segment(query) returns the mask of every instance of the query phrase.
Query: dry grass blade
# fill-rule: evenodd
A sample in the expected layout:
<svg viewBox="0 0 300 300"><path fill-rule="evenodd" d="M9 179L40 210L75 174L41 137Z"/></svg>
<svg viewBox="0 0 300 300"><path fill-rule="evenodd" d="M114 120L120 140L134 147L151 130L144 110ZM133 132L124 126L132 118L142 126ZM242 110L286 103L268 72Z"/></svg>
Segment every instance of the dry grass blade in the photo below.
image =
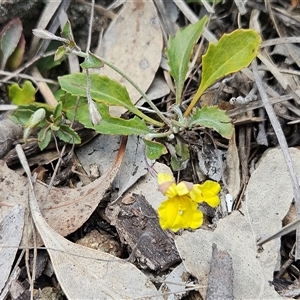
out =
<svg viewBox="0 0 300 300"><path fill-rule="evenodd" d="M37 28L46 28L51 19L59 7L62 1L63 0L58 0L60 1L52 1L48 2L44 10L36 27ZM32 55L35 50L36 50L39 40L40 39L34 36L33 37L29 53L30 52Z"/></svg>
<svg viewBox="0 0 300 300"><path fill-rule="evenodd" d="M48 104L53 107L56 107L57 103L58 103L47 83L46 83L42 81L38 81L37 84L39 88L39 89L43 96L47 104ZM33 76L41 80L42 76L38 70L37 68L34 68L31 73L32 75Z"/></svg>
<svg viewBox="0 0 300 300"><path fill-rule="evenodd" d="M153 299L160 299L159 295L155 287L146 277L146 276L130 263L103 252L90 249L70 242L55 232L47 223L43 217L38 206L31 178L30 170L23 151L20 145L17 145L16 149L23 167L26 172L29 179L29 200L31 212L34 222L48 250L58 280L66 296L70 299L94 299L98 298L109 299L130 299L144 297L153 297Z"/></svg>

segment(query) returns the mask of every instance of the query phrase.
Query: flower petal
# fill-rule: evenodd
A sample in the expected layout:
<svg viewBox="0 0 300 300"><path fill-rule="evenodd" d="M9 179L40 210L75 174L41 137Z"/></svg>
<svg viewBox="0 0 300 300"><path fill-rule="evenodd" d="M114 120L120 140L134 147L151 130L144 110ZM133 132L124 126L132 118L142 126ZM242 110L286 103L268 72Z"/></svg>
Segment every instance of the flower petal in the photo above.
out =
<svg viewBox="0 0 300 300"><path fill-rule="evenodd" d="M176 185L176 190L178 195L180 196L188 194L191 189L193 185L194 184L187 182L184 181L180 182L180 183Z"/></svg>
<svg viewBox="0 0 300 300"><path fill-rule="evenodd" d="M219 196L215 195L215 196L207 198L205 198L204 202L205 202L210 206L214 208L218 206L220 204L220 200Z"/></svg>
<svg viewBox="0 0 300 300"><path fill-rule="evenodd" d="M166 182L174 182L174 180L172 174L168 173L158 173L157 177L158 181L158 183L159 185Z"/></svg>
<svg viewBox="0 0 300 300"><path fill-rule="evenodd" d="M173 178L172 174L166 173L158 173L157 177L158 181L158 189L162 194L167 196L169 197L173 197L177 195L176 185Z"/></svg>
<svg viewBox="0 0 300 300"><path fill-rule="evenodd" d="M216 182L209 180L208 180L201 184L200 186L202 190L202 192L205 196L206 191L215 195L216 195L220 192L221 188L220 184Z"/></svg>
<svg viewBox="0 0 300 300"><path fill-rule="evenodd" d="M192 200L198 202L198 203L202 202L206 202L209 206L213 207L217 207L220 203L220 199L218 195L221 189L221 187L219 183L210 180L206 180L203 184L195 184L189 194Z"/></svg>
<svg viewBox="0 0 300 300"><path fill-rule="evenodd" d="M165 191L165 195L169 197L169 198L174 197L178 195L176 187L176 185L173 181L169 186L167 190Z"/></svg>
<svg viewBox="0 0 300 300"><path fill-rule="evenodd" d="M199 203L204 201L204 200L200 184L194 184L192 189L189 194L192 200L197 202Z"/></svg>
<svg viewBox="0 0 300 300"><path fill-rule="evenodd" d="M197 209L198 205L197 203L193 201L187 196L174 196L176 197L169 198L161 204L158 209L159 219L160 226L164 229L170 229L175 232L176 232L180 229L190 228L195 229L201 226L203 222L203 216L202 212Z"/></svg>

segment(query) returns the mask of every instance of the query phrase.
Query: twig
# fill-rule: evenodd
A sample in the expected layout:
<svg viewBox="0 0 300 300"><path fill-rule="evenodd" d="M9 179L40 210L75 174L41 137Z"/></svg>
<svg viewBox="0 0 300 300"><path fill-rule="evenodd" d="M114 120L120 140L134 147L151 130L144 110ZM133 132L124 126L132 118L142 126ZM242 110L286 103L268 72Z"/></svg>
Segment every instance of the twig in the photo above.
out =
<svg viewBox="0 0 300 300"><path fill-rule="evenodd" d="M193 24L197 22L199 19L195 14L189 7L185 1L181 0L177 0L173 2L176 4L176 5L190 22ZM204 28L203 35L207 40L209 42L217 42L217 38L206 28Z"/></svg>
<svg viewBox="0 0 300 300"><path fill-rule="evenodd" d="M86 69L86 76L87 84L86 95L88 102L88 106L91 119L91 121L93 125L97 125L101 123L102 118L99 111L96 106L96 105L92 99L90 91L91 89L91 82L90 78L89 71L90 70ZM89 55L89 51L91 44L92 30L94 15L94 9L95 1L93 0L91 2L91 6L90 19L88 37L86 49L86 53L87 57Z"/></svg>
<svg viewBox="0 0 300 300"><path fill-rule="evenodd" d="M117 16L116 15L114 12L110 11L104 7L100 5L94 5L94 9L100 13L101 14L111 19L113 19ZM91 3L89 3L83 0L74 0L77 2L82 4L91 6Z"/></svg>
<svg viewBox="0 0 300 300"><path fill-rule="evenodd" d="M160 118L162 120L167 124L170 126L170 120L164 117L164 116L155 105L149 98L128 76L115 66L108 61L102 57L99 57L97 56L102 62L111 68L127 80L141 95ZM157 126L164 125L162 124L158 122Z"/></svg>
<svg viewBox="0 0 300 300"><path fill-rule="evenodd" d="M33 58L26 63L21 67L19 68L3 79L2 78L1 82L6 82L12 78L17 77L19 73L20 73L24 70L29 67L33 64L38 60L41 58L47 57L50 56L55 55L56 51L56 50L52 51L51 51L44 54L38 55Z"/></svg>

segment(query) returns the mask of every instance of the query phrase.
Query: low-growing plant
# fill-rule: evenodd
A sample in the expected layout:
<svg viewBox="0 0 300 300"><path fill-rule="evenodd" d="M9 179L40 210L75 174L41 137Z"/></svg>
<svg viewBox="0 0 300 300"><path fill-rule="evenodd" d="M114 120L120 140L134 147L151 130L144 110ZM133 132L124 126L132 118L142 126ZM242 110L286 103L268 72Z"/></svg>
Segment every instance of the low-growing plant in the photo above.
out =
<svg viewBox="0 0 300 300"><path fill-rule="evenodd" d="M57 107L52 107L34 101L34 93L25 81L23 89L29 90L29 95L24 102L19 97L22 90L13 85L9 88L12 102L20 106L11 116L13 120L25 126L24 138L27 139L31 130L36 127L40 130L37 137L40 148L44 149L48 144L52 135L68 143L80 144L80 139L76 132L70 127L71 121L75 120L99 133L115 135L141 135L146 145L146 154L151 159L156 159L167 152L161 138L173 136L179 132L191 130L195 125L214 129L223 137L229 139L233 132L233 126L230 119L224 111L215 106L194 107L207 88L226 75L236 72L249 65L257 54L261 39L258 33L253 30L247 30L239 29L229 34L225 34L217 43L209 45L207 52L202 58L202 69L201 82L198 89L186 110L182 111L182 99L185 82L189 69L190 60L193 50L203 31L208 18L204 17L196 23L178 31L176 35L170 38L166 51L171 75L174 81L176 92L172 117L166 117L165 112L159 110L140 88L119 69L106 60L91 53L83 52L75 43L69 21L64 27L60 38L45 30L37 29L33 31L35 35L41 38L59 41L63 44L57 49L54 60L59 60L65 55L72 53L82 57L84 61L81 65L83 72L61 76L58 80L60 87ZM150 117L137 108L132 102L126 88L116 81L106 76L87 72L91 68L99 68L104 63L120 74L134 86L156 114L156 118ZM130 120L111 116L109 112L109 106L121 106L135 115Z"/></svg>
<svg viewBox="0 0 300 300"><path fill-rule="evenodd" d="M183 161L189 159L189 151L187 145L183 144L176 136L180 132L193 130L196 126L210 128L216 131L223 137L229 139L233 133L233 125L226 112L214 106L195 107L203 93L219 79L231 73L236 72L249 65L257 54L261 39L258 33L252 30L246 30L240 29L225 35L215 44L211 43L202 59L201 82L187 109L183 109L182 104L186 78L189 71L189 64L194 48L202 33L208 18L204 17L196 23L178 31L175 36L170 38L166 51L170 68L169 72L174 81L175 89L175 103L170 109L172 114L159 110L141 89L124 73L105 59L88 52L84 52L75 44L69 21L64 27L60 37L56 36L48 31L38 29L34 30L34 34L41 38L54 40L63 43L56 51L54 61L59 61L66 55L72 53L84 59L81 65L83 72L61 76L58 80L60 88L56 93L58 104L54 107L35 101L35 90L30 81L25 81L23 87L14 84L9 87L9 94L14 104L18 105L18 109L11 114L11 118L24 126L24 142L28 139L33 129L38 129L37 139L40 148L45 149L53 136L67 143L80 144L80 138L72 126L74 120L99 133L114 135L137 135L142 136L146 147L146 155L151 159L156 159L167 152L164 142L171 137L176 137L175 152ZM176 184L170 174L158 174L159 190L166 196L166 200L162 202L158 209L159 222L163 229L169 229L175 232L185 228L195 229L201 226L203 221L203 214L198 208L198 203L205 202L212 207L218 206L220 202L219 194L221 187L219 183L208 180L202 184L194 184L190 182L181 182ZM101 67L103 63L114 69L136 88L154 112L155 117L150 117L144 113L133 104L125 87L116 81L106 76L94 73L90 74L88 69ZM112 116L109 111L109 106L121 106L134 115L130 120ZM174 171L181 168L181 161L172 156L171 163Z"/></svg>

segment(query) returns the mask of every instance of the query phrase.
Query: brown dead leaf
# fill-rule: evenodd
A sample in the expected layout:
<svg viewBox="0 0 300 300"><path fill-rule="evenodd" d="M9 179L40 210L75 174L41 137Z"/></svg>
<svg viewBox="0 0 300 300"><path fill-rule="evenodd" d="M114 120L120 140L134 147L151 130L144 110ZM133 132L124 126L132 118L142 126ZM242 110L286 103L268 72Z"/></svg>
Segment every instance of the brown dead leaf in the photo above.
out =
<svg viewBox="0 0 300 300"><path fill-rule="evenodd" d="M137 84L142 91L146 92L153 81L161 60L163 44L162 34L156 9L153 1L143 0L138 0L134 1L127 1L117 17L111 23L103 38L101 50L94 53L104 58L121 70L132 80ZM97 71L110 77L125 85L128 90L131 99L134 105L141 96L127 81L108 66L105 66ZM119 116L125 111L124 108L114 107L113 114Z"/></svg>
<svg viewBox="0 0 300 300"><path fill-rule="evenodd" d="M15 259L16 254L21 240L24 223L24 206L16 205L2 221L0 224L0 264L1 268L0 277L0 295L5 285L10 274L11 268Z"/></svg>
<svg viewBox="0 0 300 300"><path fill-rule="evenodd" d="M154 285L148 279L145 275L132 264L127 261L115 257L107 253L98 250L94 250L71 242L64 238L51 228L42 216L30 177L30 170L23 151L19 144L16 146L18 154L29 179L29 202L31 214L35 224L43 240L51 259L52 264L57 278L64 292L68 299L128 299L139 298L162 299Z"/></svg>
<svg viewBox="0 0 300 300"><path fill-rule="evenodd" d="M42 213L48 224L56 231L63 236L70 234L80 227L89 217L93 212L101 200L117 174L121 165L126 146L126 141L124 140L121 145L118 153L114 162L108 170L98 179L86 186L74 189L64 188L53 188L46 200L47 188L44 184L38 182L35 187L36 193ZM18 175L14 171L10 169L0 159L0 179L1 183L0 188L1 199L0 204L0 220L17 204L20 204L27 208L28 196L26 178Z"/></svg>

